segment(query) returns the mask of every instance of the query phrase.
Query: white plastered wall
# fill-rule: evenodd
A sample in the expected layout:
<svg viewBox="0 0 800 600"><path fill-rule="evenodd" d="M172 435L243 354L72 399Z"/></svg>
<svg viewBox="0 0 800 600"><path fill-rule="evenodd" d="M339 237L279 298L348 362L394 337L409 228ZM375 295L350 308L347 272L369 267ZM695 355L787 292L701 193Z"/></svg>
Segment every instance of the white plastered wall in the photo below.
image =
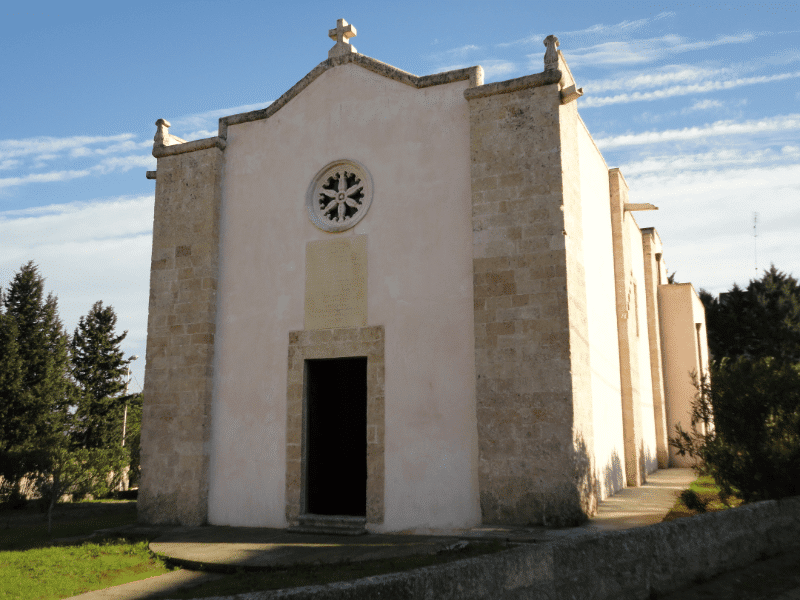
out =
<svg viewBox="0 0 800 600"><path fill-rule="evenodd" d="M625 486L623 434L620 382L619 343L617 329L611 220L610 216L608 168L581 120L578 127L579 159L581 174L581 191L588 325L590 355L595 464L601 500Z"/></svg>
<svg viewBox="0 0 800 600"><path fill-rule="evenodd" d="M627 213L625 220L627 227L627 234L630 238L632 280L635 285L635 292L633 300L637 305L631 309L636 319L638 349L638 362L640 402L642 433L642 451L645 473L650 473L658 469L656 446L656 436L652 384L647 316L643 244L641 232L632 214Z"/></svg>
<svg viewBox="0 0 800 600"><path fill-rule="evenodd" d="M225 155L217 328L209 521L216 525L285 527L286 406L288 333L304 328L305 247L308 241L363 234L367 236L368 325L385 326L385 521L374 531L471 526L479 521L475 400L474 332L469 120L464 81L419 90L350 64L328 70L270 118L229 127ZM367 216L349 231L334 234L321 231L310 222L305 206L305 192L316 173L329 162L345 158L359 161L372 173L375 194Z"/></svg>

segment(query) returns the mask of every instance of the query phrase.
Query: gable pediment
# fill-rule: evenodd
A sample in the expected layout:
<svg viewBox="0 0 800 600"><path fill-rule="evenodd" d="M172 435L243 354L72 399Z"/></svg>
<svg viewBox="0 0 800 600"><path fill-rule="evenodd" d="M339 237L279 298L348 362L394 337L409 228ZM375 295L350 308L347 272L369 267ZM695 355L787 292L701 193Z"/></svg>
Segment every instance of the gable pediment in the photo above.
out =
<svg viewBox="0 0 800 600"><path fill-rule="evenodd" d="M374 73L417 89L463 81L469 81L469 87L483 86L483 68L476 66L424 76L417 76L362 54L351 53L344 55L332 57L322 62L275 101L266 108L220 118L219 123L219 137L226 140L228 126L269 118L290 102L318 78L331 69L351 63Z"/></svg>

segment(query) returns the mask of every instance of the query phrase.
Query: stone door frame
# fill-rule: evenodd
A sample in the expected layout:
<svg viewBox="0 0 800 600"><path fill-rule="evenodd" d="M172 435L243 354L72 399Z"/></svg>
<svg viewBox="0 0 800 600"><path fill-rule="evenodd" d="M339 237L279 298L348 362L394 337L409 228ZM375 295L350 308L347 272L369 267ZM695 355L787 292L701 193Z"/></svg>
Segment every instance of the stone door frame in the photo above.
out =
<svg viewBox="0 0 800 600"><path fill-rule="evenodd" d="M290 526L298 525L300 515L305 514L306 456L304 438L307 401L306 360L363 357L367 357L367 470L366 523L383 524L384 514L385 389L384 326L293 331L289 332L287 404L286 471L286 518Z"/></svg>

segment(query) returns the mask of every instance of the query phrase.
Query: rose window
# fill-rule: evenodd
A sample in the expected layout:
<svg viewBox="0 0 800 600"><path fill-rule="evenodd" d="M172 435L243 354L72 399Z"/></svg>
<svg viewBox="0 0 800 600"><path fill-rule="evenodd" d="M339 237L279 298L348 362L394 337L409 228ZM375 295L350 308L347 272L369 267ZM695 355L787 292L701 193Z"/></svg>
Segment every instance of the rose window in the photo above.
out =
<svg viewBox="0 0 800 600"><path fill-rule="evenodd" d="M334 232L343 231L352 227L364 217L372 199L372 185L371 178L367 170L357 162L348 160L341 160L330 164L320 171L311 183L306 201L310 216L316 226L326 231Z"/></svg>

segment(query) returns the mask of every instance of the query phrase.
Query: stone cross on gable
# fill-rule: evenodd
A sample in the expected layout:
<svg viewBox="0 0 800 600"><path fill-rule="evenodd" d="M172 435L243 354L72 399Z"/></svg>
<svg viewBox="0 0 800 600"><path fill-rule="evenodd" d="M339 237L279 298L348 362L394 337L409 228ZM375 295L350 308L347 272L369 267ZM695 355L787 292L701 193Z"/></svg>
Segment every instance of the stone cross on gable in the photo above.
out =
<svg viewBox="0 0 800 600"><path fill-rule="evenodd" d="M336 28L329 30L329 37L335 40L336 44L329 51L328 56L331 58L357 52L356 48L349 43L349 38L357 36L356 28L344 19L338 19Z"/></svg>

